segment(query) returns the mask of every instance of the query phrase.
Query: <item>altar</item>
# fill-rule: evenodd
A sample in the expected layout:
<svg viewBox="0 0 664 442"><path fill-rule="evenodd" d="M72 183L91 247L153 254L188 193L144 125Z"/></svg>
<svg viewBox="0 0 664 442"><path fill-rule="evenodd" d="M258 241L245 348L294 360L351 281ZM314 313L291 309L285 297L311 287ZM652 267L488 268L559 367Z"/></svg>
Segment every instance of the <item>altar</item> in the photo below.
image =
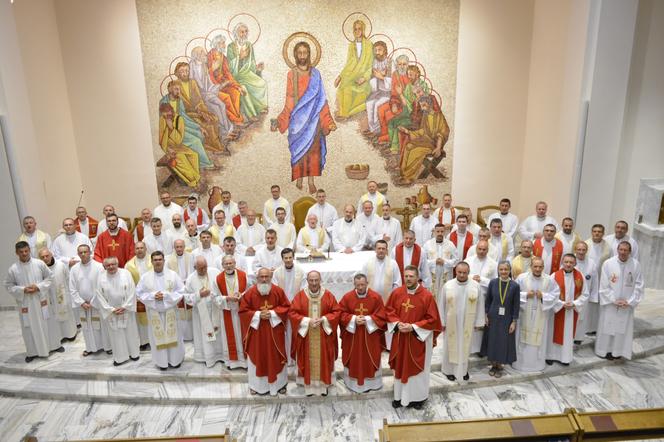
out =
<svg viewBox="0 0 664 442"><path fill-rule="evenodd" d="M305 254L296 254L296 264L303 268L305 274L315 269L321 273L321 282L324 288L331 291L335 296L337 300L340 300L344 294L353 289L353 278L356 273L360 272L363 266L371 257L376 255L374 251L363 251L350 254L335 252L330 253L328 259L310 262L297 259L306 256ZM248 270L248 275L253 282L255 279L253 264L254 257L246 257Z"/></svg>

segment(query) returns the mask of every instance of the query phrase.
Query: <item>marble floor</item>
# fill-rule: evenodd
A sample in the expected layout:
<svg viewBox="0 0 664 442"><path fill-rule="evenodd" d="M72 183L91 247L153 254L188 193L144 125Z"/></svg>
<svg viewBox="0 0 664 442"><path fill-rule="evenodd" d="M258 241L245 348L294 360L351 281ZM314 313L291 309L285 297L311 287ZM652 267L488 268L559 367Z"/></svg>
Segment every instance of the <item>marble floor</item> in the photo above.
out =
<svg viewBox="0 0 664 442"><path fill-rule="evenodd" d="M391 404L392 378L385 372L383 391L359 396L347 391L339 381L328 398L305 398L294 383L289 383L289 394L275 398L258 398L248 395L245 374L241 370L227 371L218 365L210 369L188 359L181 369L164 374L153 368L148 352L138 362L114 369L106 356L82 359L82 337L66 346L67 352L30 364L24 364L15 311L0 312L0 329L3 339L0 349L0 440L18 441L27 435L34 435L41 441L196 434L220 434L228 427L240 441L294 440L375 441L384 418L391 423L505 416L559 412L568 407L587 410L664 407L664 291L649 291L637 312L633 361L610 362L594 357L591 340L577 349L575 363L569 367L549 366L544 373L526 376L510 370L499 382L487 375L485 362L473 360L470 382L463 385L449 382L436 369L440 355L434 358L431 396L424 410L392 409Z"/></svg>

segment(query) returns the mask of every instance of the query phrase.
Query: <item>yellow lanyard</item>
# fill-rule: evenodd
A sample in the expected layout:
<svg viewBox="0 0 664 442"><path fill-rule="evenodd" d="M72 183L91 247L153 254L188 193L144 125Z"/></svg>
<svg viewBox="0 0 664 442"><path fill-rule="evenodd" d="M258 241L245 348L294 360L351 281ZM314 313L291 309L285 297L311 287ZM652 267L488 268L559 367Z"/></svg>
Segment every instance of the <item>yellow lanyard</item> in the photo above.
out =
<svg viewBox="0 0 664 442"><path fill-rule="evenodd" d="M509 285L511 280L508 280L505 286L505 289L503 293L502 286L502 282L499 278L499 294L501 305L502 306L503 306L508 292Z"/></svg>

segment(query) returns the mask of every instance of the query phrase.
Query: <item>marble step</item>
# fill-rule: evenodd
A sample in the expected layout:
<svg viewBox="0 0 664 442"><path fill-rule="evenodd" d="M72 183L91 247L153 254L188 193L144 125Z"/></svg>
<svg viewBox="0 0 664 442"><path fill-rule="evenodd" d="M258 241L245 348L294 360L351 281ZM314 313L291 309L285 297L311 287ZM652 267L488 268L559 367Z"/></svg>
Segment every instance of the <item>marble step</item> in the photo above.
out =
<svg viewBox="0 0 664 442"><path fill-rule="evenodd" d="M65 353L54 353L47 359L38 359L29 364L24 363L22 356L14 355L0 363L0 375L18 375L42 378L58 378L72 380L146 382L212 382L247 383L246 370L240 369L230 370L218 362L214 367L208 368L204 364L193 360L191 344L187 344L187 354L181 367L176 370L161 371L152 364L149 351L141 353L141 359L137 362L131 362L119 367L113 367L111 357L104 354L90 356L86 358L79 357L76 352L81 346L82 335L78 337L77 342L64 345L67 349ZM652 328L635 331L634 347L635 353L664 344L664 328ZM439 338L438 345L434 350L431 372L441 371L441 357L442 339ZM586 352L592 357L595 339L589 339L575 348L575 353ZM471 355L469 367L473 368L486 366L486 359ZM392 372L388 365L386 352L382 354L383 377L391 376ZM340 378L343 372L343 366L339 358L335 363L335 374ZM295 377L291 372L290 380L294 381Z"/></svg>
<svg viewBox="0 0 664 442"><path fill-rule="evenodd" d="M121 380L99 380L47 378L16 374L5 374L0 379L0 395L30 399L157 405L161 404L176 405L243 405L306 402L317 403L342 400L347 401L392 397L394 377L388 375L383 378L384 387L378 391L360 394L349 391L338 376L327 397L307 397L302 388L290 381L286 394L275 397L250 395L245 382L223 382L168 380L137 381ZM498 380L489 376L485 365L477 365L470 370L471 381L461 383L451 382L437 370L431 371L431 392L451 392L489 386L510 384L567 375L605 366L625 364L625 360L611 361L596 358L588 350L581 350L573 363L566 367L556 364L539 373L526 374L515 371L508 367L504 376ZM640 359L664 352L664 343L634 352L633 359Z"/></svg>

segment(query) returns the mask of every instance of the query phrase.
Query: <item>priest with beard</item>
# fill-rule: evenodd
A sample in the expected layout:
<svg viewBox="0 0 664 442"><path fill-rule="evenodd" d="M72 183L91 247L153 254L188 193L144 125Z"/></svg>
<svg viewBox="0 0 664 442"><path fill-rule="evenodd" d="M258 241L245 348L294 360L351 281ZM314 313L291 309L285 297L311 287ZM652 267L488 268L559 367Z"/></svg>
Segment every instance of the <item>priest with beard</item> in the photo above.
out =
<svg viewBox="0 0 664 442"><path fill-rule="evenodd" d="M184 358L185 351L182 335L178 330L176 312L178 303L184 295L184 285L177 273L165 267L164 253L157 251L151 254L151 261L154 269L145 273L141 278L136 288L137 296L146 307L149 321L150 341L152 360L161 371L169 368L179 368Z"/></svg>
<svg viewBox="0 0 664 442"><path fill-rule="evenodd" d="M301 266L295 263L294 254L293 249L285 248L281 252L282 265L276 268L272 275L272 283L283 289L290 303L299 291L306 286L306 276ZM295 365L293 358L291 357L292 329L290 321L287 321L286 328L286 349L288 361L288 366L291 367Z"/></svg>
<svg viewBox="0 0 664 442"><path fill-rule="evenodd" d="M342 362L344 366L344 384L352 391L358 393L382 389L382 379L381 354L385 346L384 333L386 326L387 318L382 298L380 294L368 288L367 277L363 274L357 274L354 278L354 289L344 295L339 304L341 312L340 317L342 348Z"/></svg>
<svg viewBox="0 0 664 442"><path fill-rule="evenodd" d="M101 263L106 258L112 256L118 257L119 266L123 268L127 262L135 255L135 246L132 236L127 230L123 229L118 226L118 216L114 213L106 216L106 221L108 228L98 236L95 247L94 255L94 259Z"/></svg>
<svg viewBox="0 0 664 442"><path fill-rule="evenodd" d="M339 306L333 294L321 286L321 277L319 271L310 271L307 275L307 287L297 293L292 301L289 317L293 331L292 357L297 361L298 372L296 380L297 384L304 386L305 394L310 395L328 395L328 388L333 384L334 363L338 354L337 329L339 321Z"/></svg>
<svg viewBox="0 0 664 442"><path fill-rule="evenodd" d="M266 268L260 268L257 274L257 283L248 290L241 299L239 312L242 324L242 329L247 331L243 340L247 357L249 389L252 395L258 394L263 395L268 393L272 396L286 393L286 386L288 382L286 349L285 345L286 325L290 303L282 289L271 283L271 270Z"/></svg>
<svg viewBox="0 0 664 442"><path fill-rule="evenodd" d="M21 330L26 349L25 363L29 363L37 357L49 357L48 317L47 302L48 293L53 277L51 272L41 260L32 258L30 246L27 241L18 241L15 246L15 252L19 260L10 267L4 286L16 301L18 308Z"/></svg>
<svg viewBox="0 0 664 442"><path fill-rule="evenodd" d="M431 292L425 288L418 282L419 276L417 267L409 265L404 269L404 277L405 285L394 290L386 303L387 321L388 319L387 332L394 334L389 357L389 363L394 372L394 399L392 404L394 408L408 406L420 410L428 398L431 362L433 343L443 328L435 300Z"/></svg>

